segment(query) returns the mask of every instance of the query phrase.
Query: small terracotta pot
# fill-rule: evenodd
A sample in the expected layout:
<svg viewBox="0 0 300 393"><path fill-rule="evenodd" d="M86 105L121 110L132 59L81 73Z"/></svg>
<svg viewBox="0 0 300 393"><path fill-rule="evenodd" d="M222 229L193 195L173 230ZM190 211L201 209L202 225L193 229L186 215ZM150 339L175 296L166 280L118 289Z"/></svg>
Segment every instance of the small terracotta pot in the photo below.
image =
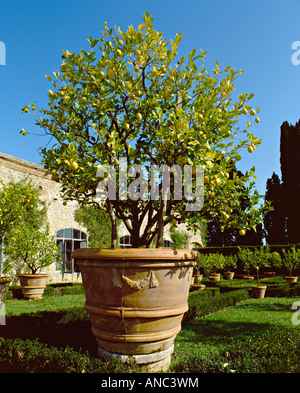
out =
<svg viewBox="0 0 300 393"><path fill-rule="evenodd" d="M298 279L298 276L285 276L284 278L287 282L292 283L296 283Z"/></svg>
<svg viewBox="0 0 300 393"><path fill-rule="evenodd" d="M254 280L254 276L243 276L243 279L250 280Z"/></svg>
<svg viewBox="0 0 300 393"><path fill-rule="evenodd" d="M205 285L203 284L193 284L192 287L192 291L201 291L205 289Z"/></svg>
<svg viewBox="0 0 300 393"><path fill-rule="evenodd" d="M213 273L215 274L210 274L209 276L209 280L212 281L217 282L215 281L220 281L221 276L220 273Z"/></svg>
<svg viewBox="0 0 300 393"><path fill-rule="evenodd" d="M251 286L253 293L253 297L256 298L263 298L265 297L265 293L267 288L267 286L263 286L253 285L255 286Z"/></svg>
<svg viewBox="0 0 300 393"><path fill-rule="evenodd" d="M22 294L24 298L34 300L41 299L45 288L47 283L48 274L19 274L18 277L19 277L20 283L22 290Z"/></svg>
<svg viewBox="0 0 300 393"><path fill-rule="evenodd" d="M275 277L276 273L277 272L266 272L264 273L265 277Z"/></svg>
<svg viewBox="0 0 300 393"><path fill-rule="evenodd" d="M198 282L201 282L203 278L203 276L204 275L200 274L198 276ZM197 276L193 276L193 281L191 282L196 283L197 283Z"/></svg>
<svg viewBox="0 0 300 393"><path fill-rule="evenodd" d="M235 272L224 272L224 279L231 280L233 279Z"/></svg>

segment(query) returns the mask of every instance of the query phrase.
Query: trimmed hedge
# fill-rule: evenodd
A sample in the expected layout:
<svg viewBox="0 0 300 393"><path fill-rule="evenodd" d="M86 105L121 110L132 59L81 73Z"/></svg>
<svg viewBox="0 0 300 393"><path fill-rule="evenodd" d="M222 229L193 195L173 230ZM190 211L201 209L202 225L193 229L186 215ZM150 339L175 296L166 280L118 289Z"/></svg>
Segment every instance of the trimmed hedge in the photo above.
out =
<svg viewBox="0 0 300 393"><path fill-rule="evenodd" d="M91 324L88 312L81 307L73 307L66 311L41 311L12 316L6 318L6 326L0 326L0 336L7 339L19 338L24 340L28 339L33 340L37 338L42 342L48 345L52 346L65 348L69 346L76 350L81 350L89 352L90 356L97 356L97 345L94 337L91 331Z"/></svg>
<svg viewBox="0 0 300 393"><path fill-rule="evenodd" d="M251 339L229 345L226 349L211 353L211 356L203 355L188 356L184 355L175 355L175 361L170 370L176 373L284 373L300 373L299 359L300 355L300 337L297 329L286 329L271 331ZM9 372L46 373L121 373L138 372L130 367L115 360L104 362L99 359L91 358L86 354L77 352L69 347L63 350L45 345L36 340L4 339L0 337L0 372Z"/></svg>
<svg viewBox="0 0 300 393"><path fill-rule="evenodd" d="M194 318L204 316L222 309L231 306L235 305L240 302L249 298L251 294L251 289L245 289L237 290L221 294L217 296L204 296L206 289L202 292L190 292L188 303L189 303L189 310L185 315L183 319L183 323L186 323Z"/></svg>
<svg viewBox="0 0 300 393"><path fill-rule="evenodd" d="M288 284L271 285L267 284L266 296L269 297L295 297L300 296L300 285L295 283L296 284L290 283L291 284L286 283Z"/></svg>
<svg viewBox="0 0 300 393"><path fill-rule="evenodd" d="M68 347L64 349L59 349L54 347L50 347L36 340L6 339L0 338L0 371L5 372L47 373L112 373L131 372L130 368L116 360L112 360L105 362L95 358L90 358L88 354L79 353Z"/></svg>
<svg viewBox="0 0 300 393"><path fill-rule="evenodd" d="M58 283L56 284L50 284L46 285L46 287L44 291L43 297L57 296L75 294L82 294L84 293L84 289L82 284L80 283ZM13 285L11 286L10 286L8 291L6 297L7 300L12 299L23 299L21 287L19 286Z"/></svg>

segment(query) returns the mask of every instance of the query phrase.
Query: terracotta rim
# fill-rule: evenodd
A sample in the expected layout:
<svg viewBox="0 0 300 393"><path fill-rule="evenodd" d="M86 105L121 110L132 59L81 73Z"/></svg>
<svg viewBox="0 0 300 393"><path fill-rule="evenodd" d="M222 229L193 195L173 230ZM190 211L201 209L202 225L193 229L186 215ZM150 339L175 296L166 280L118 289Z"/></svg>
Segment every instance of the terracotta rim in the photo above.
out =
<svg viewBox="0 0 300 393"><path fill-rule="evenodd" d="M78 249L72 252L72 258L87 259L98 259L105 260L103 259L112 260L156 260L174 260L187 261L194 260L198 257L199 253L197 251L188 249L182 250L164 249L150 248L152 249L139 248L113 249L85 248L87 249Z"/></svg>
<svg viewBox="0 0 300 393"><path fill-rule="evenodd" d="M18 274L18 277L36 278L41 277L48 277L49 275L50 274L46 274L40 273L42 274Z"/></svg>
<svg viewBox="0 0 300 393"><path fill-rule="evenodd" d="M261 289L262 290L267 288L267 286L259 286L255 285L250 287L253 289Z"/></svg>

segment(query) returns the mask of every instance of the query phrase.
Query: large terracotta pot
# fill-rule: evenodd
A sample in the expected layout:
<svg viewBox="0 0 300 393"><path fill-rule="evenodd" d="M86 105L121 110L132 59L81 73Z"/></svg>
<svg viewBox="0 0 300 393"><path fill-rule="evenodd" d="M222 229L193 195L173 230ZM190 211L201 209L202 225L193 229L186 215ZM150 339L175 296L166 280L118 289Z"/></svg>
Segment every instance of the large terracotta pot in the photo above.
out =
<svg viewBox="0 0 300 393"><path fill-rule="evenodd" d="M48 274L19 274L18 277L19 277L20 283L22 290L22 294L24 298L34 300L41 299L45 288L47 283Z"/></svg>
<svg viewBox="0 0 300 393"><path fill-rule="evenodd" d="M4 276L0 276L0 302L4 302L6 297L6 296L11 280L10 278Z"/></svg>
<svg viewBox="0 0 300 393"><path fill-rule="evenodd" d="M116 356L122 361L133 360L141 366L142 371L166 371L169 367L173 345L176 336L181 329L181 322L184 314L188 309L187 300L197 253L191 250L151 249L130 249L78 249L72 253L72 257L80 268L86 297L85 308L89 313L92 321L92 331L99 345L99 355L103 358Z"/></svg>

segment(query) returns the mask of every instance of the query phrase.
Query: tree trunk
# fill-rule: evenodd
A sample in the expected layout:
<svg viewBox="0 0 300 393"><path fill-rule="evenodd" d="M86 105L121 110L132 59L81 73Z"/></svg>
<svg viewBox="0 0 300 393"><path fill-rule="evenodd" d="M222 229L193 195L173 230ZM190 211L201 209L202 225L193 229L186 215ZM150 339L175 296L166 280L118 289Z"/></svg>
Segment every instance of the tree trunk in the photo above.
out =
<svg viewBox="0 0 300 393"><path fill-rule="evenodd" d="M107 198L108 210L110 216L111 224L111 248L114 249L117 247L117 226L115 213L111 204L109 200Z"/></svg>
<svg viewBox="0 0 300 393"><path fill-rule="evenodd" d="M162 248L163 244L164 226L164 213L166 209L166 200L162 200L161 206L158 219L158 226L157 237L156 248Z"/></svg>
<svg viewBox="0 0 300 393"><path fill-rule="evenodd" d="M260 287L259 274L259 268L256 268L257 276L258 287L259 285Z"/></svg>

